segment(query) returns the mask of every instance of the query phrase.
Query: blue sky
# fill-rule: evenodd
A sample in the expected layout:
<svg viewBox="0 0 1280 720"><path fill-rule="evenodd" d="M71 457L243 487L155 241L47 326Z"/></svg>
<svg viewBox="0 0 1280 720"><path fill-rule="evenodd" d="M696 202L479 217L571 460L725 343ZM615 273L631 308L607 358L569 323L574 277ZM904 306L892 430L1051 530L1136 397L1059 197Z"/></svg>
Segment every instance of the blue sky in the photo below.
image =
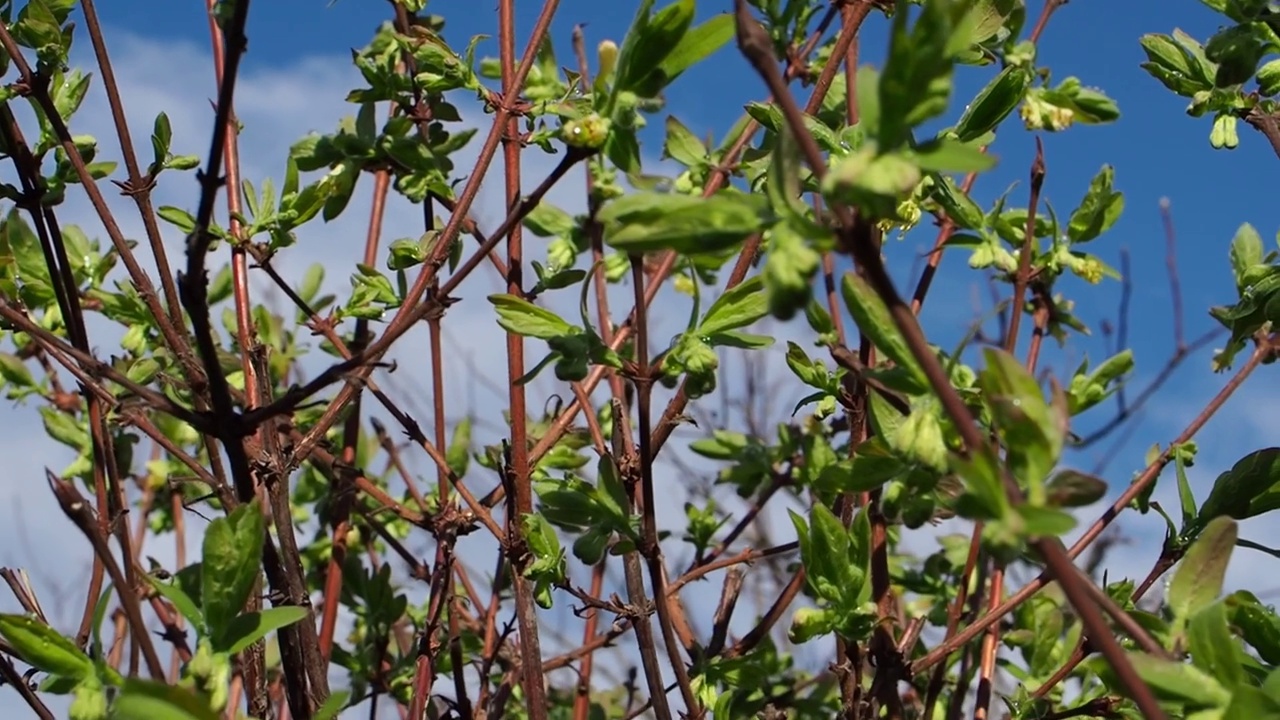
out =
<svg viewBox="0 0 1280 720"><path fill-rule="evenodd" d="M1044 193L1060 214L1071 212L1103 162L1116 166L1116 187L1126 194L1126 214L1091 249L1116 267L1122 246L1133 254L1134 291L1129 339L1139 361L1135 390L1162 367L1173 347L1159 200L1170 198L1176 226L1188 339L1214 326L1205 311L1234 297L1226 248L1239 223L1252 222L1269 244L1280 226L1271 183L1280 165L1263 138L1242 126L1239 150L1214 152L1208 144L1209 121L1184 115L1185 100L1172 95L1140 68L1139 35L1181 28L1203 41L1216 31L1219 20L1196 0L1130 0L1124 3L1074 0L1056 13L1041 43L1040 61L1060 79L1073 74L1117 100L1123 117L1113 125L1043 135L1048 172ZM359 81L349 66L349 49L364 46L389 9L386 3L357 0L259 0L252 6L238 111L246 128L242 143L247 178L280 177L287 146L307 131L330 131L341 116L355 111L341 100ZM156 111L167 110L173 120L176 152L205 153L214 91L204 3L119 0L99 4L136 139L144 143ZM86 555L74 537L33 547L22 528L60 521L40 482L40 467L63 465L59 448L33 451L43 440L31 409L4 410L0 423L9 433L0 449L15 461L12 484L0 486L0 496L10 494L14 522L0 529L0 563L38 568ZM699 134L723 135L747 103L766 93L731 45L681 79L668 94L668 108ZM1280 395L1264 367L1237 401L1201 435L1201 459L1191 474L1202 499L1214 477L1243 454L1271 444ZM1171 440L1227 378L1211 374L1207 350L1188 360L1140 420L1131 438L1109 466L1107 480L1122 490L1150 444ZM946 255L923 319L934 341L948 348L976 315L974 297L989 309L985 279L964 267L966 254ZM564 0L551 33L563 62L574 25L585 22L589 48L603 38L620 39L634 14L634 1ZM1014 119L1004 125L995 149L1000 165L980 179L973 195L984 205L1016 181L1012 203L1025 204L1025 181L1035 139ZM359 191L346 217L328 226L308 225L297 258L349 264L356 255L369 205ZM496 0L466 3L436 2L431 9L449 18L445 36L459 48L474 34L496 35ZM1163 525L1154 515L1123 522L1135 542L1116 558L1112 575L1144 575L1157 550ZM1066 283L1062 289L1081 298L1077 314L1094 329L1115 315L1121 285L1109 281L1100 291ZM501 341L491 315L481 315L481 324L467 328L468 362L498 381L504 369L486 349ZM908 271L933 241L935 229L926 226L886 249L900 284L915 285ZM1062 373L1074 367L1083 353L1099 361L1108 349L1099 334L1048 354L1043 363ZM100 95L91 95L72 130L95 133L104 143L103 155L116 156ZM450 389L450 405L460 413L488 404L496 414L499 396L464 382ZM992 68L960 68L951 119L993 73ZM874 13L863 29L862 62L880 65L886 20ZM400 205L389 212L385 238L416 237L421 225L412 208ZM1242 553L1232 567L1233 583L1275 570L1275 559ZM500 184L487 185L476 210L482 224L491 229L502 216ZM194 208L195 182L185 178L160 188L160 202ZM518 45L521 49L540 4L520 1L517 6ZM1280 532L1248 523L1243 536L1275 544ZM387 383L422 389L428 384L410 368ZM1109 442L1070 459L1083 469L1093 466ZM100 355L111 354L112 330L91 331ZM68 207L94 236L97 222L73 199ZM530 187L554 162L534 159L526 170ZM579 183L552 198L569 209L580 200ZM729 8L727 0L698 2L701 17ZM1081 419L1080 431L1111 416L1106 406ZM410 338L401 356L421 357L423 338ZM488 123L475 107L459 104L469 122ZM345 288L344 267L332 267L329 285ZM89 65L87 37L76 41L81 64ZM63 616L71 623L80 599L74 591ZM649 144L643 154L652 168L661 148ZM480 45L480 55L497 55L493 38ZM140 225L126 219L125 232L140 238ZM1172 498L1170 478L1156 497ZM124 214L129 205L113 199L113 207ZM175 252L181 238L167 236Z"/></svg>

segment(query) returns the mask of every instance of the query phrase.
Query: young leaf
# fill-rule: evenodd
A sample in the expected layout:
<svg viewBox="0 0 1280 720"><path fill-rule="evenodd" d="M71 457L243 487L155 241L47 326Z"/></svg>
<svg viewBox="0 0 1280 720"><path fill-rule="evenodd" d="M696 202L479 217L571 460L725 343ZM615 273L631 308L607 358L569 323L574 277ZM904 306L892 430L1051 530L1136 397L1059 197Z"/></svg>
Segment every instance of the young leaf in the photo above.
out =
<svg viewBox="0 0 1280 720"><path fill-rule="evenodd" d="M1176 703L1188 703L1201 707L1223 707L1231 701L1231 693L1213 678L1194 666L1183 662L1168 660L1144 653L1129 653L1129 658L1138 674L1160 700Z"/></svg>
<svg viewBox="0 0 1280 720"><path fill-rule="evenodd" d="M1112 226L1122 213L1124 206L1123 194L1112 191L1113 169L1110 165L1104 165L1091 182L1088 192L1078 208L1071 214L1067 235L1073 243L1082 243L1096 238Z"/></svg>
<svg viewBox="0 0 1280 720"><path fill-rule="evenodd" d="M958 139L962 142L970 142L995 129L1017 106L1022 100L1030 83L1030 78L1026 69L1020 66L1010 65L989 82L967 107L955 129Z"/></svg>
<svg viewBox="0 0 1280 720"><path fill-rule="evenodd" d="M917 146L909 155L919 168L926 171L955 173L964 172L981 172L992 168L996 162L995 157L985 153L978 146L946 138L939 138Z"/></svg>
<svg viewBox="0 0 1280 720"><path fill-rule="evenodd" d="M1071 470L1065 470L1054 475L1046 486L1046 494L1047 504L1053 507L1082 507L1093 504L1105 496L1107 488L1106 482L1094 476Z"/></svg>
<svg viewBox="0 0 1280 720"><path fill-rule="evenodd" d="M708 152L705 146L686 126L673 116L668 116L666 120L666 139L663 149L663 158L671 158L688 167L694 167L703 161L706 157Z"/></svg>
<svg viewBox="0 0 1280 720"><path fill-rule="evenodd" d="M920 385L928 387L927 379L895 325L887 307L876 292L865 279L855 273L846 273L842 281L841 289L844 300L859 330L867 336L878 350L899 366L905 368Z"/></svg>
<svg viewBox="0 0 1280 720"><path fill-rule="evenodd" d="M1245 223L1240 226L1232 240L1229 253L1231 265L1238 290L1243 290L1249 283L1245 279L1252 268L1263 263L1265 254L1263 242L1259 233L1251 224Z"/></svg>
<svg viewBox="0 0 1280 720"><path fill-rule="evenodd" d="M205 623L210 633L216 637L221 635L243 608L259 572L259 565L265 537L264 519L257 499L250 503L240 506L225 517L215 519L207 528L203 542L202 598Z"/></svg>
<svg viewBox="0 0 1280 720"><path fill-rule="evenodd" d="M758 275L743 282L721 294L708 310L700 324L698 332L704 335L711 335L747 326L757 321L768 313L767 299L764 292L763 279Z"/></svg>
<svg viewBox="0 0 1280 720"><path fill-rule="evenodd" d="M162 581L151 575L146 575L147 579L157 592L172 603L177 611L203 634L207 632L204 626L204 616L195 602L176 582L172 583Z"/></svg>
<svg viewBox="0 0 1280 720"><path fill-rule="evenodd" d="M351 695L351 692L346 690L340 690L331 693L328 698L321 707L317 709L313 716L313 720L336 720L341 712L346 706Z"/></svg>
<svg viewBox="0 0 1280 720"><path fill-rule="evenodd" d="M455 427L452 435L452 439L446 451L446 460L451 471L460 478L466 475L469 463L471 448L471 420L469 416L459 421Z"/></svg>
<svg viewBox="0 0 1280 720"><path fill-rule="evenodd" d="M661 76L659 70L661 64L679 44L689 29L695 9L693 0L679 0L651 15L653 0L644 0L620 50L612 99L622 92L632 92L643 97L652 97L658 94L666 83L667 78Z"/></svg>
<svg viewBox="0 0 1280 720"><path fill-rule="evenodd" d="M1211 604L1192 615L1188 627L1188 647L1194 665L1214 677L1225 687L1233 690L1243 682L1244 676L1242 665L1243 656L1232 634L1228 621L1225 603L1219 601Z"/></svg>
<svg viewBox="0 0 1280 720"><path fill-rule="evenodd" d="M684 253L708 253L724 251L741 243L748 235L762 230L773 221L765 198L732 191L723 191L707 198L652 192L636 192L613 201L605 206L598 217L604 228L604 239L610 246L627 253L642 253L668 249Z"/></svg>
<svg viewBox="0 0 1280 720"><path fill-rule="evenodd" d="M1017 359L1001 350L989 348L983 352L988 365L977 379L984 392L984 399L994 418L1009 449L1009 462L1015 474L1029 486L1029 502L1036 505L1045 503L1042 483L1051 471L1061 455L1067 432L1065 405L1047 403L1036 380Z"/></svg>
<svg viewBox="0 0 1280 720"><path fill-rule="evenodd" d="M573 334L576 329L551 311L511 294L495 294L487 298L495 307L499 316L498 324L508 331L519 335L547 340Z"/></svg>
<svg viewBox="0 0 1280 720"><path fill-rule="evenodd" d="M95 674L93 661L87 656L71 641L46 624L32 617L14 614L0 614L0 634L18 653L21 660L34 667L57 676L77 681Z"/></svg>
<svg viewBox="0 0 1280 720"><path fill-rule="evenodd" d="M1280 664L1280 617L1271 609L1265 606L1252 594L1246 591L1237 591L1225 599L1231 625L1239 628L1242 638L1257 651L1258 655L1266 662L1273 665Z"/></svg>
<svg viewBox="0 0 1280 720"><path fill-rule="evenodd" d="M124 688L112 707L111 717L115 720L219 720L220 716L190 690L176 685L170 685L156 681L130 678L125 681Z"/></svg>
<svg viewBox="0 0 1280 720"><path fill-rule="evenodd" d="M908 13L894 14L888 58L879 82L880 119L879 140L885 150L897 149L906 139L913 127L945 111L951 88L952 60L958 52L968 47L974 23L968 12L968 3L945 0L936 0L925 4L913 27L908 31Z"/></svg>
<svg viewBox="0 0 1280 720"><path fill-rule="evenodd" d="M280 606L240 615L233 619L221 635L213 639L212 645L214 652L225 652L232 655L239 653L250 645L276 630L303 620L309 616L309 609L298 606Z"/></svg>
<svg viewBox="0 0 1280 720"><path fill-rule="evenodd" d="M721 13L690 29L660 64L659 72L666 83L670 83L686 70L717 51L733 37L735 31L733 15L728 13Z"/></svg>
<svg viewBox="0 0 1280 720"><path fill-rule="evenodd" d="M1247 519L1270 509L1269 497L1280 491L1280 448L1266 448L1246 455L1234 464L1230 470L1218 476L1210 493L1199 510L1196 523L1201 526L1219 516L1226 516L1237 519ZM1256 500L1259 507L1253 507Z"/></svg>
<svg viewBox="0 0 1280 720"><path fill-rule="evenodd" d="M568 236L576 226L574 218L566 212L548 202L540 202L525 217L523 221L525 227L539 237L559 237Z"/></svg>
<svg viewBox="0 0 1280 720"><path fill-rule="evenodd" d="M1202 609L1216 601L1221 592L1226 571L1237 537L1237 522L1227 517L1219 517L1210 521L1187 552L1171 581L1168 590L1168 603L1176 620L1185 622Z"/></svg>
<svg viewBox="0 0 1280 720"><path fill-rule="evenodd" d="M162 206L157 210L157 214L164 220L175 226L184 233L190 234L195 228L195 219L193 215L187 211L173 206Z"/></svg>

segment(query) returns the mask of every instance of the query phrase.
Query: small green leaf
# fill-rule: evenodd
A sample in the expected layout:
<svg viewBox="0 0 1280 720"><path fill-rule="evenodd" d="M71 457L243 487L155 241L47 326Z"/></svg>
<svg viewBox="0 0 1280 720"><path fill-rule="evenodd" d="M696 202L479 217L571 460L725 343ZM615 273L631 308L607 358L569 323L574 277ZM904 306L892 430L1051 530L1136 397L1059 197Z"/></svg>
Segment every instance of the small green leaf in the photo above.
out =
<svg viewBox="0 0 1280 720"><path fill-rule="evenodd" d="M764 292L763 279L759 276L755 276L722 293L711 306L700 323L698 332L704 335L712 335L748 326L768 314L768 302Z"/></svg>
<svg viewBox="0 0 1280 720"><path fill-rule="evenodd" d="M613 93L614 99L620 92L633 92L643 97L654 97L668 81L660 73L660 66L680 43L690 28L695 8L694 0L679 0L651 15L650 12L654 4L652 0L644 0L639 8L636 18L627 34L619 54Z"/></svg>
<svg viewBox="0 0 1280 720"><path fill-rule="evenodd" d="M1047 502L1052 507L1083 507L1093 504L1105 496L1107 488L1106 482L1094 476L1071 470L1064 470L1054 475L1046 486Z"/></svg>
<svg viewBox="0 0 1280 720"><path fill-rule="evenodd" d="M173 206L162 206L157 210L157 214L163 219L176 227L184 233L189 234L195 230L195 219L193 215L187 211Z"/></svg>
<svg viewBox="0 0 1280 720"><path fill-rule="evenodd" d="M1225 599L1231 624L1240 629L1242 638L1257 651L1259 656L1266 662L1273 665L1280 664L1280 617L1270 608L1265 606L1252 594L1246 591L1237 591Z"/></svg>
<svg viewBox="0 0 1280 720"><path fill-rule="evenodd" d="M673 159L687 167L694 167L705 160L708 151L704 144L682 123L673 116L668 116L665 123L666 131L666 138L663 149L663 157Z"/></svg>
<svg viewBox="0 0 1280 720"><path fill-rule="evenodd" d="M265 637L273 631L304 620L309 616L309 609L298 606L281 606L239 615L233 619L222 634L214 639L212 645L215 652L225 652L231 655L237 654L255 642Z"/></svg>
<svg viewBox="0 0 1280 720"><path fill-rule="evenodd" d="M1149 61L1156 64L1167 71L1185 76L1192 76L1196 70L1177 43L1170 36L1158 34L1147 34L1139 37L1139 42Z"/></svg>
<svg viewBox="0 0 1280 720"><path fill-rule="evenodd" d="M1211 520L1188 550L1171 581L1168 590L1168 603L1176 619L1185 622L1202 609L1216 601L1221 593L1226 570L1237 538L1237 522L1227 517L1219 517Z"/></svg>
<svg viewBox="0 0 1280 720"><path fill-rule="evenodd" d="M1031 80L1026 69L1020 66L1009 65L986 85L974 100L966 108L955 129L960 142L970 142L995 129L1017 106L1023 99Z"/></svg>
<svg viewBox="0 0 1280 720"><path fill-rule="evenodd" d="M1229 626L1225 602L1217 601L1195 613L1190 619L1188 626L1188 647L1194 665L1212 676L1225 687L1233 690L1244 681L1244 672L1240 662L1244 659Z"/></svg>
<svg viewBox="0 0 1280 720"><path fill-rule="evenodd" d="M0 614L0 634L20 655L21 660L31 666L58 676L78 681L95 674L94 662L71 641L46 624L32 617L14 614Z"/></svg>
<svg viewBox="0 0 1280 720"><path fill-rule="evenodd" d="M534 234L541 237L565 237L572 233L576 226L574 218L566 212L545 201L535 206L524 218L523 223Z"/></svg>
<svg viewBox="0 0 1280 720"><path fill-rule="evenodd" d="M1129 659L1140 677L1151 689L1159 699L1175 703L1188 703L1201 707L1223 707L1231 701L1231 693L1212 677L1192 665L1177 661L1167 660L1144 653L1129 653Z"/></svg>
<svg viewBox="0 0 1280 720"><path fill-rule="evenodd" d="M207 528L203 542L202 599L206 626L213 637L220 636L242 610L258 576L264 541L264 519L257 499L250 503L240 506L225 517L214 519Z"/></svg>
<svg viewBox="0 0 1280 720"><path fill-rule="evenodd" d="M340 690L331 693L326 701L316 711L313 715L313 720L336 720L341 712L346 707L352 692L345 690Z"/></svg>
<svg viewBox="0 0 1280 720"><path fill-rule="evenodd" d="M843 298L859 330L867 336L878 350L899 366L905 368L918 383L924 386L928 385L927 379L897 328L884 302L866 280L857 273L845 273L841 287Z"/></svg>
<svg viewBox="0 0 1280 720"><path fill-rule="evenodd" d="M1242 290L1249 285L1247 279L1250 270L1264 262L1265 249L1262 239L1257 230L1250 223L1245 223L1240 226L1232 240L1229 253L1231 265L1238 290Z"/></svg>
<svg viewBox="0 0 1280 720"><path fill-rule="evenodd" d="M159 594L172 603L177 611L203 634L208 633L204 626L204 616L200 609L195 602L176 582L172 583L162 581L151 575L146 575L148 580L152 586Z"/></svg>
<svg viewBox="0 0 1280 720"><path fill-rule="evenodd" d="M759 232L772 221L766 198L733 191L722 191L708 198L652 192L636 192L613 201L606 205L597 217L604 226L604 240L611 246L624 252L641 253L669 249L684 253L709 253L723 251L736 246L752 233Z"/></svg>
<svg viewBox="0 0 1280 720"><path fill-rule="evenodd" d="M18 387L24 388L34 386L35 380L23 361L13 354L7 353L0 353L0 376L7 382Z"/></svg>
<svg viewBox="0 0 1280 720"><path fill-rule="evenodd" d="M1110 165L1104 165L1091 182L1088 192L1077 209L1071 215L1067 234L1073 243L1082 243L1094 239L1110 228L1120 216L1124 208L1123 194L1112 191L1113 169Z"/></svg>
<svg viewBox="0 0 1280 720"><path fill-rule="evenodd" d="M487 298L495 307L499 316L498 324L508 331L519 335L547 340L573 334L577 329L551 311L511 294L495 294Z"/></svg>
<svg viewBox="0 0 1280 720"><path fill-rule="evenodd" d="M669 84L690 67L713 54L733 38L735 31L733 15L728 13L721 13L690 29L660 64L659 69L662 76Z"/></svg>
<svg viewBox="0 0 1280 720"><path fill-rule="evenodd" d="M459 421L455 427L452 435L452 439L446 451L445 456L450 469L459 479L467 474L471 449L471 420L469 416Z"/></svg>
<svg viewBox="0 0 1280 720"><path fill-rule="evenodd" d="M985 153L977 146L945 138L940 138L919 146L912 151L910 156L921 170L939 172L980 172L994 167L996 161L994 157Z"/></svg>
<svg viewBox="0 0 1280 720"><path fill-rule="evenodd" d="M123 691L113 704L111 716L114 720L219 720L220 716L190 690L179 686L155 681L130 678L125 681Z"/></svg>
<svg viewBox="0 0 1280 720"><path fill-rule="evenodd" d="M1280 493L1280 448L1265 448L1249 454L1237 461L1230 470L1221 474L1215 481L1213 488L1201 507L1197 517L1197 525L1203 525L1218 516L1226 516L1237 519L1246 519L1267 511L1273 504L1268 499Z"/></svg>

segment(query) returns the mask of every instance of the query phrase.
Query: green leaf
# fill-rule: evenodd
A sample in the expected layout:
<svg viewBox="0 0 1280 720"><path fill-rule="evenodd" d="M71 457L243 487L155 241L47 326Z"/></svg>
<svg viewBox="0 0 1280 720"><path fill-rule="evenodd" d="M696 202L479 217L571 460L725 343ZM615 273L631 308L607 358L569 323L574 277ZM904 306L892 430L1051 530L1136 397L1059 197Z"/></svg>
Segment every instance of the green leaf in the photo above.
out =
<svg viewBox="0 0 1280 720"><path fill-rule="evenodd" d="M797 609L793 616L791 626L788 632L788 640L797 645L805 643L815 638L830 635L837 625L838 619L835 610L827 608L817 608L805 606ZM723 697L733 697L726 692Z"/></svg>
<svg viewBox="0 0 1280 720"><path fill-rule="evenodd" d="M451 471L459 478L464 477L468 471L471 447L471 420L469 416L459 421L455 426L450 443L445 454L446 460Z"/></svg>
<svg viewBox="0 0 1280 720"><path fill-rule="evenodd" d="M995 129L1017 106L1022 100L1030 83L1030 77L1026 69L1020 66L1009 65L986 85L974 100L968 105L955 129L959 141L968 143Z"/></svg>
<svg viewBox="0 0 1280 720"><path fill-rule="evenodd" d="M394 240L390 245L386 268L393 271L408 269L422 263L427 258L427 248L420 241L407 238Z"/></svg>
<svg viewBox="0 0 1280 720"><path fill-rule="evenodd" d="M978 378L986 402L1009 450L1008 462L1013 473L1021 481L1028 484L1028 503L1042 506L1045 502L1042 483L1056 464L1062 452L1067 430L1066 407L1049 406L1034 376L1013 356L999 349L988 348L983 351L987 366Z"/></svg>
<svg viewBox="0 0 1280 720"><path fill-rule="evenodd" d="M944 112L950 95L953 57L968 47L975 18L968 16L968 4L951 0L936 0L925 4L912 28L908 30L908 13L895 13L888 56L879 84L880 118L879 139L882 149L891 150L901 146L908 138L911 128Z"/></svg>
<svg viewBox="0 0 1280 720"><path fill-rule="evenodd" d="M266 637L269 633L308 618L309 612L308 608L297 606L281 606L243 614L234 618L221 635L214 638L212 645L215 652L225 652L232 655L237 654L255 642Z"/></svg>
<svg viewBox="0 0 1280 720"><path fill-rule="evenodd" d="M1238 291L1242 290L1249 284L1246 279L1250 270L1263 263L1265 253L1262 238L1256 229L1250 223L1244 223L1239 228L1232 239L1229 254L1231 264Z"/></svg>
<svg viewBox="0 0 1280 720"><path fill-rule="evenodd" d="M206 626L213 637L222 635L237 615L241 612L259 574L264 538L264 520L259 503L256 499L250 503L240 506L225 517L215 519L207 526L203 542L202 599Z"/></svg>
<svg viewBox="0 0 1280 720"><path fill-rule="evenodd" d="M659 71L667 83L673 81L686 70L716 52L734 37L735 30L733 14L721 13L690 29L660 64Z"/></svg>
<svg viewBox="0 0 1280 720"><path fill-rule="evenodd" d="M55 440L75 450L80 450L89 446L90 440L88 432L73 416L48 406L41 406L38 410L42 417L46 433Z"/></svg>
<svg viewBox="0 0 1280 720"><path fill-rule="evenodd" d="M663 148L663 159L671 158L687 167L694 167L703 162L708 154L707 148L686 126L673 116L668 116L665 122L666 138Z"/></svg>
<svg viewBox="0 0 1280 720"><path fill-rule="evenodd" d="M519 335L547 340L573 334L577 329L551 311L511 294L494 294L488 298L495 308L499 316L498 324L508 331Z"/></svg>
<svg viewBox="0 0 1280 720"><path fill-rule="evenodd" d="M1105 496L1107 488L1106 482L1094 476L1071 470L1066 470L1056 473L1046 486L1047 503L1052 507L1083 507L1093 504Z"/></svg>
<svg viewBox="0 0 1280 720"><path fill-rule="evenodd" d="M1175 453L1174 457L1176 478L1179 496L1182 527L1184 532L1193 526L1196 516L1196 502L1185 471L1185 461L1180 453Z"/></svg>
<svg viewBox="0 0 1280 720"><path fill-rule="evenodd" d="M34 386L35 380L23 361L13 354L7 353L0 353L0 376L7 382L18 387L24 388Z"/></svg>
<svg viewBox="0 0 1280 720"><path fill-rule="evenodd" d="M870 146L840 159L823 180L822 191L831 199L853 205L875 218L894 217L899 202L916 188L923 176L921 169L908 153L894 152L879 154Z"/></svg>
<svg viewBox="0 0 1280 720"><path fill-rule="evenodd" d="M855 273L846 273L842 281L841 289L846 305L859 329L881 353L908 372L921 385L928 386L927 379L919 366L894 322L885 303L865 279Z"/></svg>
<svg viewBox="0 0 1280 720"><path fill-rule="evenodd" d="M1139 42L1149 61L1155 64L1166 71L1190 78L1197 70L1179 46L1177 42L1167 35L1155 34L1147 34L1140 37Z"/></svg>
<svg viewBox="0 0 1280 720"><path fill-rule="evenodd" d="M918 146L910 154L911 159L923 170L941 172L980 172L993 168L996 162L994 157L985 153L977 146L945 138L940 138Z"/></svg>
<svg viewBox="0 0 1280 720"><path fill-rule="evenodd" d="M322 284L325 276L325 269L322 263L314 263L307 270L298 288L297 292L302 299L309 303L314 299Z"/></svg>
<svg viewBox="0 0 1280 720"><path fill-rule="evenodd" d="M173 206L162 206L157 210L157 214L164 220L175 226L185 234L189 234L195 230L195 219L193 215L187 211Z"/></svg>
<svg viewBox="0 0 1280 720"><path fill-rule="evenodd" d="M576 226L574 218L566 212L545 201L536 205L525 217L523 221L525 227L539 237L566 237L572 233Z"/></svg>
<svg viewBox="0 0 1280 720"><path fill-rule="evenodd" d="M112 720L220 720L220 716L190 690L179 686L155 681L130 678L125 681L124 689L113 705L111 714Z"/></svg>
<svg viewBox="0 0 1280 720"><path fill-rule="evenodd" d="M1225 600L1232 625L1240 629L1242 638L1257 651L1259 656L1266 662L1272 665L1280 664L1280 617L1270 608L1265 606L1252 594L1246 591L1238 591L1228 596Z"/></svg>
<svg viewBox="0 0 1280 720"><path fill-rule="evenodd" d="M52 674L77 681L95 674L93 661L70 640L46 624L32 617L15 614L0 614L0 634L20 655L21 660L31 666Z"/></svg>
<svg viewBox="0 0 1280 720"><path fill-rule="evenodd" d="M755 276L722 293L707 311L699 326L699 332L704 335L712 335L751 325L768 313L768 303L764 292L763 279L759 276Z"/></svg>
<svg viewBox="0 0 1280 720"><path fill-rule="evenodd" d="M1219 517L1211 520L1188 550L1171 581L1168 590L1168 603L1176 619L1184 623L1198 612L1216 601L1221 593L1226 570L1237 538L1237 521L1224 517Z"/></svg>
<svg viewBox="0 0 1280 720"><path fill-rule="evenodd" d="M1091 182L1088 192L1078 208L1071 215L1067 234L1073 243L1082 243L1094 239L1110 228L1120 216L1124 208L1123 194L1112 190L1113 168L1105 164Z"/></svg>
<svg viewBox="0 0 1280 720"><path fill-rule="evenodd" d="M351 692L346 690L333 691L324 703L313 715L313 720L336 720L341 712L346 706L351 696Z"/></svg>
<svg viewBox="0 0 1280 720"><path fill-rule="evenodd" d="M151 575L146 575L148 580L152 586L159 594L172 603L181 616L187 620L202 634L206 634L207 630L204 626L204 615L193 599L176 583L164 582Z"/></svg>
<svg viewBox="0 0 1280 720"><path fill-rule="evenodd" d="M1232 693L1231 702L1221 716L1221 720L1280 720L1280 694L1273 693L1269 694L1262 689L1246 685L1235 688Z"/></svg>
<svg viewBox="0 0 1280 720"><path fill-rule="evenodd" d="M975 44L984 42L993 39L1004 26L1009 17L1021 6L1020 0L975 0L972 5L970 22L972 23L970 41Z"/></svg>
<svg viewBox="0 0 1280 720"><path fill-rule="evenodd" d="M1237 461L1230 470L1219 475L1197 516L1197 525L1203 525L1219 516L1226 516L1236 519L1246 519L1267 511L1276 505L1274 501L1280 494L1280 448L1265 448L1249 454Z"/></svg>
<svg viewBox="0 0 1280 720"><path fill-rule="evenodd" d="M1262 57L1269 51L1274 52L1273 40L1275 33L1263 22L1251 22L1227 27L1213 36L1205 45L1205 54L1209 60L1219 65L1213 82L1217 88L1225 88L1243 83L1252 77Z"/></svg>
<svg viewBox="0 0 1280 720"><path fill-rule="evenodd" d="M623 92L633 92L642 97L654 97L669 80L661 71L662 64L686 35L692 22L695 6L694 0L679 0L651 15L654 0L645 0L641 5L619 52L615 81L611 100Z"/></svg>
<svg viewBox="0 0 1280 720"><path fill-rule="evenodd" d="M1226 688L1233 690L1244 681L1244 673L1241 663L1243 658L1229 627L1225 602L1217 601L1195 613L1190 619L1188 626L1188 647L1194 665L1212 676Z"/></svg>
<svg viewBox="0 0 1280 720"><path fill-rule="evenodd" d="M643 253L667 249L683 253L710 253L723 251L737 246L748 236L764 229L772 220L766 198L732 191L723 191L708 198L650 192L636 192L613 201L605 206L597 217L604 226L604 241L622 252Z"/></svg>
<svg viewBox="0 0 1280 720"><path fill-rule="evenodd" d="M1174 703L1188 703L1198 707L1223 707L1231 701L1231 693L1212 677L1192 665L1177 661L1167 660L1144 653L1129 653L1129 659L1140 677L1151 689L1158 699Z"/></svg>
<svg viewBox="0 0 1280 720"><path fill-rule="evenodd" d="M984 445L967 457L953 456L952 465L954 470L964 483L966 492L957 501L957 512L963 516L971 519L994 520L1002 518L1009 511L1009 502L1004 490L999 460L995 457L990 447Z"/></svg>
<svg viewBox="0 0 1280 720"><path fill-rule="evenodd" d="M947 215L959 228L973 230L981 228L985 225L984 215L980 207L949 177L943 177L941 182L935 182L933 189L933 195L945 211Z"/></svg>
<svg viewBox="0 0 1280 720"><path fill-rule="evenodd" d="M153 146L154 158L153 162L156 170L163 166L169 155L171 144L172 135L170 121L166 113L162 112L155 118L151 139Z"/></svg>

